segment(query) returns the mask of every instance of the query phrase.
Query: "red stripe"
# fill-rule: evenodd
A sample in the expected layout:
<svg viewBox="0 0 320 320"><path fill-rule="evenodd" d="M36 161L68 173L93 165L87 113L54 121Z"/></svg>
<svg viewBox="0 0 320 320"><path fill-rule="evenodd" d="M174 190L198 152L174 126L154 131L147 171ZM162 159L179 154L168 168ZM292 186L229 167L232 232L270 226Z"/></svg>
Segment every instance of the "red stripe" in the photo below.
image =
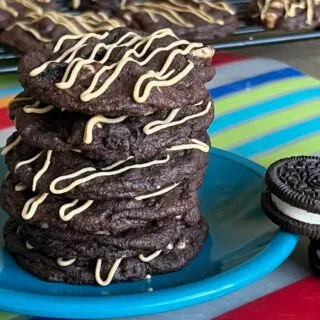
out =
<svg viewBox="0 0 320 320"><path fill-rule="evenodd" d="M250 57L239 56L241 55L236 55L225 52L217 52L213 57L213 58L212 62L214 66L222 65L223 64L230 63L234 62L248 59Z"/></svg>
<svg viewBox="0 0 320 320"><path fill-rule="evenodd" d="M216 318L214 320L273 320L277 319L286 320L313 320L319 318L320 279L314 276L308 276L308 277L275 292L267 295L254 301Z"/></svg>
<svg viewBox="0 0 320 320"><path fill-rule="evenodd" d="M13 126L13 122L8 118L8 112L7 108L0 108L0 129L8 128Z"/></svg>

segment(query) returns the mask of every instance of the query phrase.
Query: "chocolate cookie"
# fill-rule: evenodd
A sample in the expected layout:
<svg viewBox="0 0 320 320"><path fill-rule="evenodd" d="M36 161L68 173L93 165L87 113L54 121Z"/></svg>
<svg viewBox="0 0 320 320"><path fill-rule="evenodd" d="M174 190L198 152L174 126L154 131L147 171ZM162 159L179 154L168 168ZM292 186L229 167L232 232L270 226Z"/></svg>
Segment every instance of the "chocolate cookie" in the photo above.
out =
<svg viewBox="0 0 320 320"><path fill-rule="evenodd" d="M172 30L166 29L158 31L150 35L126 28L117 28L103 35L64 36L56 43L50 43L42 46L32 53L26 55L21 59L19 67L20 75L20 81L28 93L36 99L63 109L90 114L100 114L106 116L126 116L130 115L143 116L148 115L158 110L168 110L188 107L206 99L208 94L204 84L212 78L215 72L211 64L213 50L198 43L190 43L176 37Z"/></svg>
<svg viewBox="0 0 320 320"><path fill-rule="evenodd" d="M311 268L315 275L320 276L320 242L316 240L311 240L311 242L309 246L308 251L309 264Z"/></svg>
<svg viewBox="0 0 320 320"><path fill-rule="evenodd" d="M77 35L85 34L91 32L103 33L117 27L123 26L123 24L118 18L110 18L104 13L87 12L75 16L64 13L60 13L56 11L48 11L41 13L33 12L22 18L16 20L4 30L0 36L0 42L11 47L16 51L23 53L29 52L38 47L40 43L45 43L57 40L63 36L68 34Z"/></svg>
<svg viewBox="0 0 320 320"><path fill-rule="evenodd" d="M262 195L262 206L266 214L273 222L277 224L285 231L297 233L316 239L320 239L320 158L311 156L299 156L280 160L272 164L269 168L266 175L266 182L267 188Z"/></svg>
<svg viewBox="0 0 320 320"><path fill-rule="evenodd" d="M132 156L138 161L161 154L167 149L174 145L181 145L199 136L199 132L204 132L210 124L213 118L212 103L209 96L203 101L189 107L170 111L163 110L144 117L109 117L95 116L91 117L85 114L73 113L48 106L23 95L19 95L10 105L10 116L15 119L16 127L23 140L27 143L38 148L64 152L72 149L80 151L83 156L107 161L112 163Z"/></svg>
<svg viewBox="0 0 320 320"><path fill-rule="evenodd" d="M33 212L27 212L28 200L38 195L30 191L22 184L14 181L12 174L3 184L1 196L1 206L14 218L22 222L44 230L53 228L57 233L73 231L88 233L99 233L116 235L134 229L142 228L154 221L170 218L182 219L190 224L198 220L191 211L194 207L198 207L198 201L197 194L189 192L187 185L180 186L168 193L153 198L149 198L141 201L134 200L86 201L76 203L67 199L54 197L53 195L49 195ZM68 206L68 204L73 204L73 206Z"/></svg>
<svg viewBox="0 0 320 320"><path fill-rule="evenodd" d="M222 1L216 1L212 2L204 0L152 0L150 1L136 1L121 8L121 16L128 26L134 28L143 30L150 33L163 28L171 28L177 36L193 41L206 40L224 37L236 31L238 27L238 22L235 8L226 2Z"/></svg>
<svg viewBox="0 0 320 320"><path fill-rule="evenodd" d="M135 198L137 200L141 200L168 192L191 179L190 187L198 188L208 162L209 140L207 134L202 134L201 141L195 138L187 144L174 146L167 150L166 154L156 158L146 159L142 162L136 162L136 159L131 157L109 164L103 161L97 161L84 157L76 151L58 152L33 148L22 142L11 149L18 139L15 134L9 138L7 146L4 150L6 154L6 162L10 171L16 175L17 179L34 191L40 192L38 201L44 201L49 192L71 198L87 200Z"/></svg>
<svg viewBox="0 0 320 320"><path fill-rule="evenodd" d="M43 10L52 9L57 9L58 5L55 1L51 0L46 1L38 0L3 0L0 4L0 29L4 29L11 23L16 19L23 17L28 14L35 14L33 13L42 14Z"/></svg>
<svg viewBox="0 0 320 320"><path fill-rule="evenodd" d="M208 230L206 222L201 219L198 224L187 229L182 238L163 249L152 253L147 256L139 254L140 255L130 258L125 257L110 261L101 258L90 260L72 259L60 257L52 258L47 255L35 250L30 243L26 242L15 221L9 220L6 225L4 232L6 243L9 250L13 252L18 263L25 269L43 279L51 281L81 284L89 283L92 284L108 285L111 281L122 281L143 279L148 275L170 272L180 269L187 264L197 255L201 248Z"/></svg>
<svg viewBox="0 0 320 320"><path fill-rule="evenodd" d="M269 1L263 0L255 0L249 5L248 15L250 20L259 21L269 29L283 29L288 30L309 29L313 29L320 25L320 3L315 0L297 0L299 1L291 0L288 1L284 0L273 0Z"/></svg>
<svg viewBox="0 0 320 320"><path fill-rule="evenodd" d="M74 9L84 10L103 11L109 11L115 13L119 12L120 4L121 0L98 0L100 1L92 0L71 0L71 7Z"/></svg>

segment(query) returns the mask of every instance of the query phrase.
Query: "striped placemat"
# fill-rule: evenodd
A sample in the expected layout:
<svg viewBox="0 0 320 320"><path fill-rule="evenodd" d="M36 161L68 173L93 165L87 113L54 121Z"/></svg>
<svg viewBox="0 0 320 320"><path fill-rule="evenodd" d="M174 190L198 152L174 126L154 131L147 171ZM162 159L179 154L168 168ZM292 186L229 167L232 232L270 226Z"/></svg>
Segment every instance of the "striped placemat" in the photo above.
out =
<svg viewBox="0 0 320 320"><path fill-rule="evenodd" d="M209 130L212 144L216 147L228 150L242 156L250 158L264 166L279 158L299 154L320 154L320 81L310 77L280 62L268 59L258 58L250 59L223 53L218 53L213 60L217 68L217 75L213 82L208 84L208 88L215 100L216 118ZM199 307L189 308L187 312L183 310L170 312L165 315L146 317L142 319L207 319L213 318L247 302L274 291L303 278L310 272L305 268L297 266L294 259L290 259L287 263L259 282L226 297L205 304ZM4 144L5 139L13 130L12 123L6 116L6 107L10 99L21 90L15 75L0 78L0 145ZM0 312L0 320L12 319L18 316ZM225 318L220 319L237 319L233 313L230 317L227 313Z"/></svg>

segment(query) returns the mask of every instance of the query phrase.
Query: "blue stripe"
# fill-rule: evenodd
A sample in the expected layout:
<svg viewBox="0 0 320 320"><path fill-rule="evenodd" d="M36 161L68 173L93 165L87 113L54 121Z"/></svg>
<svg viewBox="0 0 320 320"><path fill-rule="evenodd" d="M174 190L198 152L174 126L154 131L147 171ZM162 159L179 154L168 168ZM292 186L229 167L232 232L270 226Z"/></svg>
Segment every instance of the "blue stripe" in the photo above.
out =
<svg viewBox="0 0 320 320"><path fill-rule="evenodd" d="M240 154L246 157L252 157L258 154L265 153L271 149L275 149L279 148L279 146L287 144L295 140L299 140L307 136L315 134L316 132L320 132L320 117L316 117L307 121L302 122L294 125L266 135L241 145L230 150L232 152Z"/></svg>
<svg viewBox="0 0 320 320"><path fill-rule="evenodd" d="M22 88L21 86L14 86L16 87L12 87L1 89L0 92L0 98L4 98L8 96L15 95L16 95L24 90Z"/></svg>
<svg viewBox="0 0 320 320"><path fill-rule="evenodd" d="M208 90L214 99L220 98L229 94L250 89L257 86L278 80L296 77L306 76L299 71L291 68L284 68L286 69L277 70L253 77L248 78L215 88Z"/></svg>
<svg viewBox="0 0 320 320"><path fill-rule="evenodd" d="M320 98L320 86L315 88L311 88L291 93L275 98L256 104L249 106L244 109L240 109L229 114L223 115L217 118L213 124L208 131L210 135L227 129L235 126L263 116L270 113L292 107L302 103L308 101L318 98Z"/></svg>

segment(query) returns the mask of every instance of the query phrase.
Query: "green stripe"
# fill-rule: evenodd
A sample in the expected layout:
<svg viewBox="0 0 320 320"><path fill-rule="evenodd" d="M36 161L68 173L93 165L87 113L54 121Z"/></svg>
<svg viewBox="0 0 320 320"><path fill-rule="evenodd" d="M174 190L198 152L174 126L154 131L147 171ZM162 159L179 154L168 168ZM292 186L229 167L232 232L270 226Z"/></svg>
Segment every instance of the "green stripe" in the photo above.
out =
<svg viewBox="0 0 320 320"><path fill-rule="evenodd" d="M19 316L11 313L3 312L0 311L0 320L10 320L15 318Z"/></svg>
<svg viewBox="0 0 320 320"><path fill-rule="evenodd" d="M258 119L218 134L214 135L211 139L212 144L219 148L229 148L240 144L281 128L300 122L315 115L320 115L319 105L320 103L318 99L317 101L301 104L295 107L278 112L272 114Z"/></svg>
<svg viewBox="0 0 320 320"><path fill-rule="evenodd" d="M0 88L5 88L14 86L19 85L18 76L17 74L9 74L11 75L0 76Z"/></svg>
<svg viewBox="0 0 320 320"><path fill-rule="evenodd" d="M300 78L289 79L285 81L279 81L254 89L236 94L229 97L217 100L215 104L216 112L217 116L239 109L244 108L244 106L254 104L267 99L276 97L278 95L284 94L290 92L300 90L305 88L318 86L320 85L320 81L316 79L308 77L298 77Z"/></svg>
<svg viewBox="0 0 320 320"><path fill-rule="evenodd" d="M300 140L286 146L282 146L278 148L273 152L264 155L260 155L254 158L253 160L266 167L278 159L292 156L301 155L312 155L315 151L315 146L320 146L320 134L316 134L308 138L304 138Z"/></svg>

